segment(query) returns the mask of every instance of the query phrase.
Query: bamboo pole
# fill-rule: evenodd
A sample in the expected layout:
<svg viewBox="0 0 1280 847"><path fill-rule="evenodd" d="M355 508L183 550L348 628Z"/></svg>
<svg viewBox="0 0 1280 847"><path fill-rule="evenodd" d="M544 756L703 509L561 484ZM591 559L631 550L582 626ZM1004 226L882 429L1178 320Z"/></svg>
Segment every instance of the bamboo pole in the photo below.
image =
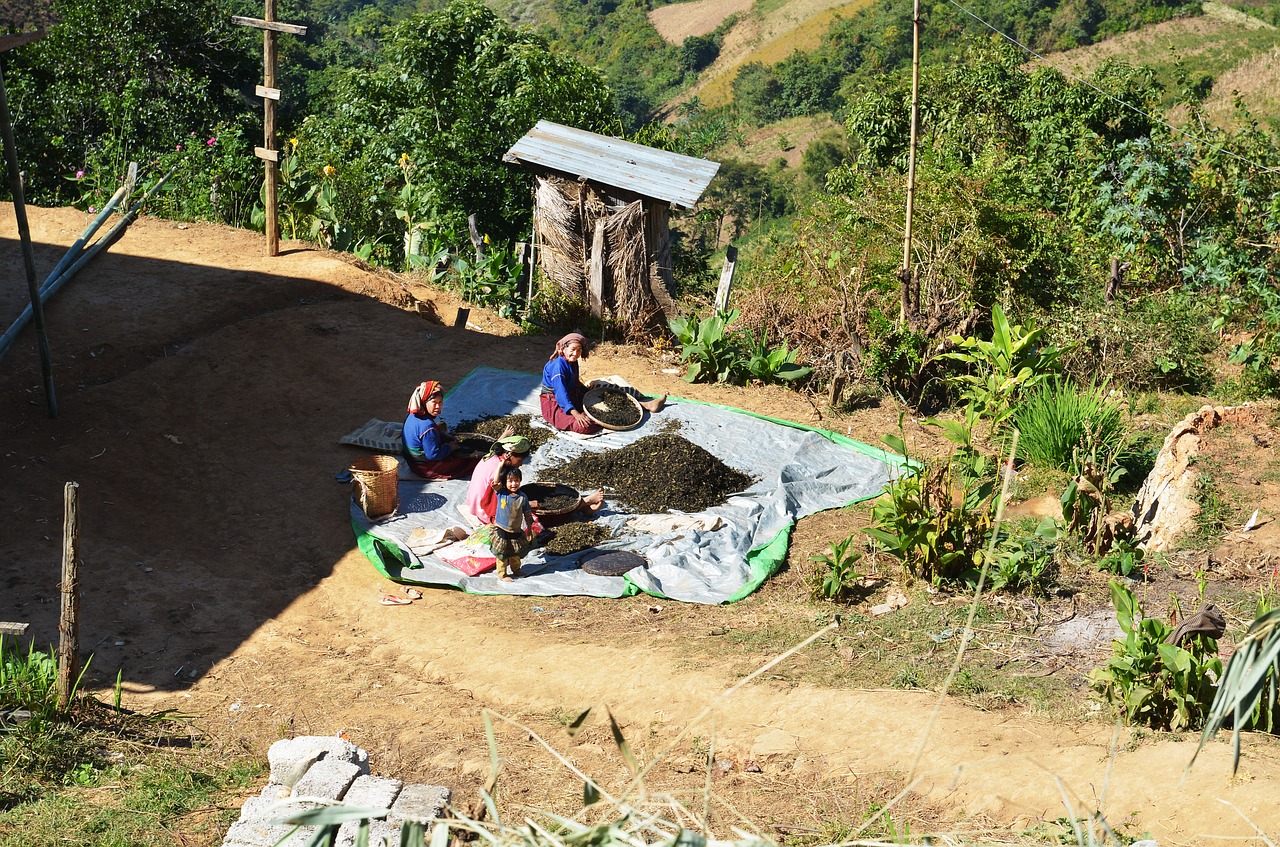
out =
<svg viewBox="0 0 1280 847"><path fill-rule="evenodd" d="M899 275L901 283L900 325L906 325L913 288L912 250L916 160L918 134L919 54L921 22L919 0L913 0L913 46L909 154L903 259Z"/></svg>
<svg viewBox="0 0 1280 847"><path fill-rule="evenodd" d="M41 305L48 300L90 260L100 251L111 244L126 227L136 219L143 205L164 184L174 171L170 170L152 188L147 191L111 229L80 255L55 278L52 274L39 289L38 298ZM0 336L0 359L5 356L19 332L31 319L33 311L29 305L4 334Z"/></svg>
<svg viewBox="0 0 1280 847"><path fill-rule="evenodd" d="M52 373L51 356L39 289L37 285L33 250L28 219L26 213L22 181L17 158L16 146L2 73L0 73L0 133L3 137L7 167L31 303L36 322L46 398L50 418L56 418L58 414L57 399Z"/></svg>
<svg viewBox="0 0 1280 847"><path fill-rule="evenodd" d="M79 618L79 534L78 483L72 481L64 485L64 515L61 596L61 610L59 628L58 690L59 709L65 709L69 703L80 673Z"/></svg>

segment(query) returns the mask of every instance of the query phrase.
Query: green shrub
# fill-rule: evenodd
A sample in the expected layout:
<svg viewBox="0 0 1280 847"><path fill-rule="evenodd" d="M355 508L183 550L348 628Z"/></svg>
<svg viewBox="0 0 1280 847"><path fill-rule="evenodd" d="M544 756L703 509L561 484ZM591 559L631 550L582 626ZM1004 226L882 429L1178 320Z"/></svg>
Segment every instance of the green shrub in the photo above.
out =
<svg viewBox="0 0 1280 847"><path fill-rule="evenodd" d="M1126 386L1127 391L1178 390L1195 392L1207 389L1213 380L1205 357L1216 349L1218 342L1210 328L1213 306L1204 295L1175 291L1162 294L1137 297L1122 308L1101 303L1086 305L1060 305L1041 317L1054 342L1062 349L1062 370L1080 380L1105 381Z"/></svg>
<svg viewBox="0 0 1280 847"><path fill-rule="evenodd" d="M1092 670L1089 677L1090 685L1129 724L1141 724L1157 729L1182 730L1196 729L1204 725L1210 705L1214 700L1218 681L1223 676L1223 664L1217 657L1217 641L1202 635L1192 636L1187 649L1166 642L1173 628L1160 621L1142 617L1143 612L1132 592L1118 581L1111 581L1111 592L1118 622L1125 639L1113 641L1113 656L1105 666Z"/></svg>
<svg viewBox="0 0 1280 847"><path fill-rule="evenodd" d="M1070 378L1057 378L1044 383L1017 406L1012 413L1012 423L1020 432L1019 445L1023 456L1031 462L1078 474L1090 456L1118 456L1126 443L1127 429L1125 409L1118 397L1097 383L1081 390Z"/></svg>
<svg viewBox="0 0 1280 847"><path fill-rule="evenodd" d="M956 351L945 354L944 358L960 362L967 367L967 372L953 376L949 380L961 389L960 396L974 407L977 414L989 420L993 430L999 430L1012 413L1014 404L1020 395L1043 383L1056 371L1058 354L1056 347L1042 343L1044 330L1009 323L1001 307L995 304L992 309L992 336L988 342L972 337L951 336L949 340L958 347Z"/></svg>
<svg viewBox="0 0 1280 847"><path fill-rule="evenodd" d="M694 316L673 318L668 326L682 345L682 359L687 365L685 380L689 382L711 382L743 384L752 379L768 383L791 383L808 375L812 369L796 364L797 351L784 344L778 348L769 347L766 333L762 329L758 336L751 331L731 332L730 327L739 317L740 311L736 309L729 312L718 312L705 318Z"/></svg>
<svg viewBox="0 0 1280 847"><path fill-rule="evenodd" d="M886 495L872 507L872 525L865 530L879 548L900 561L907 576L926 579L934 584L975 583L985 560L987 546L994 524L994 502L997 495L993 464L970 444L972 417L967 426L952 423L948 427L931 420L959 448L948 458L926 462L892 481ZM905 441L899 436L889 435L881 439L892 449L906 455ZM952 491L959 491L958 502L953 502Z"/></svg>
<svg viewBox="0 0 1280 847"><path fill-rule="evenodd" d="M815 597L830 600L838 600L843 598L861 575L856 568L862 554L855 549L859 536L851 535L840 541L833 542L825 553L811 556L810 560L818 564L811 575L811 586Z"/></svg>

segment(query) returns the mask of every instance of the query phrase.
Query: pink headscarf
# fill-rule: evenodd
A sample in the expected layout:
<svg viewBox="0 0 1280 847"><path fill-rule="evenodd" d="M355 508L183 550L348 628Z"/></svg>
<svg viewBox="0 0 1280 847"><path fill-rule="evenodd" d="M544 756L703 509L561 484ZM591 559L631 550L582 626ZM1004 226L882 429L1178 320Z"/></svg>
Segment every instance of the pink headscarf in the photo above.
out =
<svg viewBox="0 0 1280 847"><path fill-rule="evenodd" d="M442 393L443 389L440 383L433 381L424 381L417 386L409 399L407 411L411 414L418 415L428 415L425 405L429 399Z"/></svg>
<svg viewBox="0 0 1280 847"><path fill-rule="evenodd" d="M587 339L583 334L576 332L570 332L558 341L554 352L549 358L549 362L562 355L565 346L571 343L576 342L582 349L584 357L587 351Z"/></svg>

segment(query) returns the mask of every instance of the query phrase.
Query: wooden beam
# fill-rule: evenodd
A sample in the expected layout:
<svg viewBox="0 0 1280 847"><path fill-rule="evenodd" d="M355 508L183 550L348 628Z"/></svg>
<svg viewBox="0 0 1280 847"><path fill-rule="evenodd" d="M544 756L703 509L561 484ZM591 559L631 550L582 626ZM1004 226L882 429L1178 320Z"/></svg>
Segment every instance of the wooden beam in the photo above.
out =
<svg viewBox="0 0 1280 847"><path fill-rule="evenodd" d="M69 704L75 687L80 678L81 663L79 633L80 592L79 571L80 560L79 543L78 482L67 482L64 487L64 512L61 605L59 629L58 680L58 704L60 709L65 709Z"/></svg>
<svg viewBox="0 0 1280 847"><path fill-rule="evenodd" d="M259 158L271 162L278 162L278 151L274 150L270 150L259 146L254 147L254 155Z"/></svg>
<svg viewBox="0 0 1280 847"><path fill-rule="evenodd" d="M16 638L25 635L30 624L27 623L0 621L0 636L12 636Z"/></svg>
<svg viewBox="0 0 1280 847"><path fill-rule="evenodd" d="M726 255L715 299L715 309L717 313L727 312L728 304L731 293L732 283L736 269L737 249L731 245L726 248Z"/></svg>
<svg viewBox="0 0 1280 847"><path fill-rule="evenodd" d="M605 235L605 222L602 217L596 221L592 240L588 274L588 305L593 315L598 318L603 317L603 296L606 242Z"/></svg>
<svg viewBox="0 0 1280 847"><path fill-rule="evenodd" d="M457 311L454 323L452 328L466 330L469 317L469 308L459 308Z"/></svg>
<svg viewBox="0 0 1280 847"><path fill-rule="evenodd" d="M29 295L37 332L37 338L49 417L55 419L59 413L53 375L51 355L43 309L43 302L36 277L33 247L25 206L23 176L19 169L15 138L11 121L3 75L0 73L0 136L3 140L3 150L19 237L23 264L26 274Z"/></svg>
<svg viewBox="0 0 1280 847"><path fill-rule="evenodd" d="M266 87L262 85L255 85L255 92L256 95L265 99L269 99L279 101L281 93L279 89Z"/></svg>
<svg viewBox="0 0 1280 847"><path fill-rule="evenodd" d="M46 33L43 29L30 32L5 35L0 35L0 52L4 52L38 40L44 37Z"/></svg>
<svg viewBox="0 0 1280 847"><path fill-rule="evenodd" d="M231 21L236 24L248 26L262 30L299 35L305 35L307 31L306 26L283 23L239 16L232 16Z"/></svg>

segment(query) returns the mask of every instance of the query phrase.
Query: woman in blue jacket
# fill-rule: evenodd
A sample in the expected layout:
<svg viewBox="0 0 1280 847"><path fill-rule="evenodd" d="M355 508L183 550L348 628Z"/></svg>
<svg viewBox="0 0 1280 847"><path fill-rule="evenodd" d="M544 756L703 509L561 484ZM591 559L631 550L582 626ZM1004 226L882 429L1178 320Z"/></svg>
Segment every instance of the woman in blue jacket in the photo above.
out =
<svg viewBox="0 0 1280 847"><path fill-rule="evenodd" d="M455 454L457 443L448 433L445 423L437 419L443 409L443 386L436 381L425 381L416 387L408 402L408 413L402 431L406 459L410 468L417 475L431 480L452 479L468 479L480 459Z"/></svg>
<svg viewBox="0 0 1280 847"><path fill-rule="evenodd" d="M583 408L583 398L590 385L581 382L578 362L587 355L587 340L581 333L571 332L558 341L554 352L543 369L540 402L543 418L557 430L588 434L596 433L602 428L587 416ZM651 412L658 412L665 404L666 396L651 398L629 387L615 386L637 399L643 408Z"/></svg>

